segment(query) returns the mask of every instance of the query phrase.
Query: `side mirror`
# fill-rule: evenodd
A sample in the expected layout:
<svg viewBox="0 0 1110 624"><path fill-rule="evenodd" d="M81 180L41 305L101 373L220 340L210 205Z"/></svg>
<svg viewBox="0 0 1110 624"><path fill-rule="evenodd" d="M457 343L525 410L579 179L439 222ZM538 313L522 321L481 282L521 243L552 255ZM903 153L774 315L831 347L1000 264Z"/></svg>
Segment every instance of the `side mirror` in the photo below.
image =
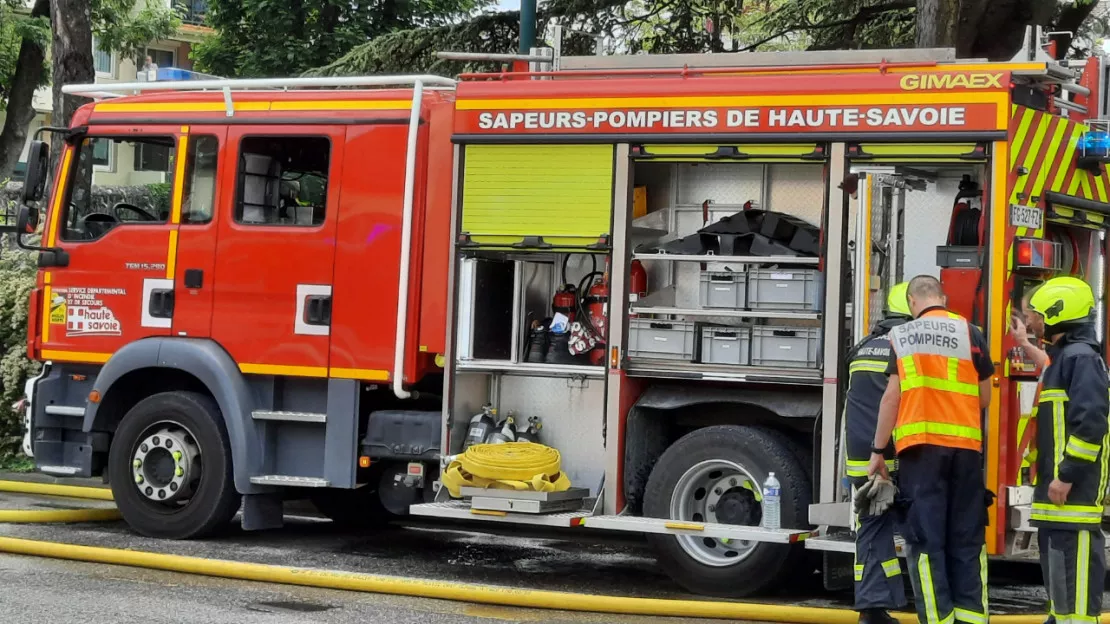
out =
<svg viewBox="0 0 1110 624"><path fill-rule="evenodd" d="M29 150L22 198L25 203L41 201L45 194L50 155L49 145L45 142L36 140L31 143Z"/></svg>
<svg viewBox="0 0 1110 624"><path fill-rule="evenodd" d="M21 235L26 234L33 234L37 229L39 221L39 211L35 207L27 205L20 206L16 227L16 232Z"/></svg>

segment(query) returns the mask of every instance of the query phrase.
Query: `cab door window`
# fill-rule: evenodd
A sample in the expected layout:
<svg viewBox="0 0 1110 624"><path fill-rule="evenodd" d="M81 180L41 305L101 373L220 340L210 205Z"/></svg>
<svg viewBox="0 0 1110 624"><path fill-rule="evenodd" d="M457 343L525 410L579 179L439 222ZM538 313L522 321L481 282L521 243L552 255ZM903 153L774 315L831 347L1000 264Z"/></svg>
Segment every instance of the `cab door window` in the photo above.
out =
<svg viewBox="0 0 1110 624"><path fill-rule="evenodd" d="M145 136L140 138L86 137L79 146L70 175L69 193L63 211L61 239L72 242L97 240L116 227L165 224L170 217L175 155L175 138L171 136Z"/></svg>

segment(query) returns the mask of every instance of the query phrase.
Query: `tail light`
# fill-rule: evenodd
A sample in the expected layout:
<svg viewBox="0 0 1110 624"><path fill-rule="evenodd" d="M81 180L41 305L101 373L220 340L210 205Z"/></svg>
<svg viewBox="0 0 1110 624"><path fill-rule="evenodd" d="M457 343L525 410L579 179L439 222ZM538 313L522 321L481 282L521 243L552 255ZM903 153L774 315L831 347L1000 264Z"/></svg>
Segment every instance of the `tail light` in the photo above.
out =
<svg viewBox="0 0 1110 624"><path fill-rule="evenodd" d="M1060 247L1059 243L1045 240L1028 238L1017 238L1014 247L1013 270L1017 273L1032 276L1039 276L1058 272L1062 269Z"/></svg>

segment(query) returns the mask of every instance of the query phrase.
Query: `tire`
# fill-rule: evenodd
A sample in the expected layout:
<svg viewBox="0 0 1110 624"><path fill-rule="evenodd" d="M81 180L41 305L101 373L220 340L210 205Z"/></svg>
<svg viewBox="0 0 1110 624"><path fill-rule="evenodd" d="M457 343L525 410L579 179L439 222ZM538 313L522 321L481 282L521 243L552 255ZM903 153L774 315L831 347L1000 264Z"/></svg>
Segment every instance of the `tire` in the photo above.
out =
<svg viewBox="0 0 1110 624"><path fill-rule="evenodd" d="M219 408L211 397L196 392L175 391L153 395L137 403L124 417L115 433L109 452L109 479L116 504L126 522L136 531L145 536L172 539L192 539L211 535L225 528L240 508L241 498L234 486L232 461L228 436ZM180 442L174 446L188 448L184 461L169 452L168 434ZM181 487L166 486L165 467L168 456L171 475L183 475ZM146 443L157 438L166 449L155 446L136 466L135 461ZM148 492L153 491L180 497L167 501L154 500ZM184 473L176 472L175 464L188 466Z"/></svg>
<svg viewBox="0 0 1110 624"><path fill-rule="evenodd" d="M782 485L781 520L783 528L805 528L811 496L810 479L782 436L759 428L736 426L714 426L697 430L679 439L661 456L651 474L645 494L644 515L648 517L735 524L756 525L762 517L761 506L750 492L753 485L757 490L772 470ZM767 592L790 578L799 577L807 559L804 546L763 543L728 544L707 538L651 534L647 537L656 549L660 563L674 581L689 591L704 595L739 598ZM720 516L708 516L710 500L717 500Z"/></svg>
<svg viewBox="0 0 1110 624"><path fill-rule="evenodd" d="M367 484L357 489L319 489L309 493L309 498L319 512L331 520L337 525L344 528L370 528L384 525L396 517L384 507L379 494L380 481L383 470L381 464L374 464L360 480Z"/></svg>

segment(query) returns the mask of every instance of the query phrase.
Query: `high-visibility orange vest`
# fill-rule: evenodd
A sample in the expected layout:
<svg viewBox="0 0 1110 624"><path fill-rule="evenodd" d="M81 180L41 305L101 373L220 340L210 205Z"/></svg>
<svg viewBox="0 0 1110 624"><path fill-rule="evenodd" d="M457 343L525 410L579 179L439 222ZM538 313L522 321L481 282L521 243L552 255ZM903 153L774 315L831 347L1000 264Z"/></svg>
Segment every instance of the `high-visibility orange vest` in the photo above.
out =
<svg viewBox="0 0 1110 624"><path fill-rule="evenodd" d="M927 312L915 320L890 330L891 340L897 361L901 392L900 405L896 425L893 433L896 451L900 452L915 445L926 444L980 451L982 438L979 398L979 379L972 357L971 333L968 322L957 314L939 309Z"/></svg>

